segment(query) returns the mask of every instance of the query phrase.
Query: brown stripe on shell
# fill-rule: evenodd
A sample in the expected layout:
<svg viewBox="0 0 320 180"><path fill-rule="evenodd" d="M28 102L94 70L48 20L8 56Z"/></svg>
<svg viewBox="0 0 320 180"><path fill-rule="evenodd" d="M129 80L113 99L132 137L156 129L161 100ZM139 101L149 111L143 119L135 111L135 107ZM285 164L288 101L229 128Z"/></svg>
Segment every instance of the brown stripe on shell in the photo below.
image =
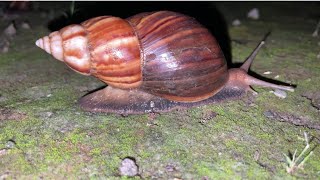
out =
<svg viewBox="0 0 320 180"><path fill-rule="evenodd" d="M100 65L99 69L92 69L92 71L90 71L94 74L97 74L108 77L119 77L132 75L139 74L139 67L140 65L136 63L134 61L132 62L124 63L120 64L104 66Z"/></svg>
<svg viewBox="0 0 320 180"><path fill-rule="evenodd" d="M155 74L151 73L146 73L149 75L144 77L145 80L155 80L159 79L168 80L172 79L173 76L175 80L176 79L182 79L191 76L195 76L200 73L205 74L210 72L214 72L222 67L224 64L219 63L219 61L213 61L212 52L207 49L194 48L186 49L176 54L176 56L170 55L171 58L165 59L160 58L152 61L153 63L145 67L145 71L150 72L154 69L163 75L159 77ZM175 61L177 56L178 59L183 59L183 61ZM223 55L216 57L218 59L223 57Z"/></svg>
<svg viewBox="0 0 320 180"><path fill-rule="evenodd" d="M215 82L217 82L220 80L225 78L227 76L222 76L220 75L228 72L224 70L228 67L225 65L216 71L204 73L200 73L195 76L190 76L183 79L172 79L164 81L160 80L148 81L148 83L145 87L151 91L157 91L163 93L167 91L167 89L168 89L173 92L178 92L185 95L186 96L192 96L189 94L192 94L192 89L198 87L202 86L208 90L210 89L209 86L215 86ZM180 84L179 89L176 88L176 84ZM192 87L188 84L193 84L193 86Z"/></svg>
<svg viewBox="0 0 320 180"><path fill-rule="evenodd" d="M161 41L159 42L161 42L159 46L161 46L161 43L168 41L174 40L175 41L179 41L176 38L183 36L188 36L189 34L187 33L199 33L205 31L206 33L206 29L202 28L199 28L199 27L189 23L185 21L185 17L184 19L176 19L175 23L170 24L166 24L162 25L164 26L163 28L159 27L159 31L155 31L152 33L148 33L150 34L146 37L142 39L144 39L143 44L150 44L150 42L154 42L153 43ZM179 32L178 34L176 33Z"/></svg>
<svg viewBox="0 0 320 180"><path fill-rule="evenodd" d="M62 40L65 41L66 41L73 38L80 36L86 37L84 36L86 36L86 32L84 31L80 31L75 33L74 33L67 35L69 36L64 36Z"/></svg>
<svg viewBox="0 0 320 180"><path fill-rule="evenodd" d="M141 89L147 92L167 98L171 100L191 102L203 100L213 95L223 88L228 78L226 62L220 48L215 39L209 32L209 31L192 18L173 12L163 11L147 15L146 14L138 15L128 19L135 29L141 43L144 57L143 66L143 82ZM170 19L174 22L166 22L162 19ZM159 25L156 27L152 26L155 24Z"/></svg>
<svg viewBox="0 0 320 180"><path fill-rule="evenodd" d="M133 34L126 34L122 33L121 35L118 34L117 36L109 37L109 38L111 39L107 39L108 37L102 38L96 42L96 43L91 45L92 51L93 49L92 53L95 54L111 52L115 52L115 50L110 47L113 47L120 48L124 50L129 49L134 49L132 48L138 49L138 47L134 47L136 44L137 39L136 38ZM128 46L121 46L121 44L125 44ZM132 52L136 54L139 52ZM92 37L93 39L95 38L93 37ZM99 39L99 37L96 38ZM103 60L106 61L106 59Z"/></svg>
<svg viewBox="0 0 320 180"><path fill-rule="evenodd" d="M157 21L169 16L169 14L168 13L164 13L164 11L157 11L159 12L147 13L147 15L143 18L141 18L139 23L135 25L138 29L143 28L150 28L145 25L149 23L153 23L157 22ZM140 15L144 16L145 14L146 13L141 13L141 15L139 14L134 16L142 16ZM128 21L131 17L127 19Z"/></svg>
<svg viewBox="0 0 320 180"><path fill-rule="evenodd" d="M81 23L81 25L87 27L91 27L99 21L103 20L101 19L109 20L113 20L109 18L112 16L97 16L99 17L95 17L85 21Z"/></svg>
<svg viewBox="0 0 320 180"><path fill-rule="evenodd" d="M58 31L54 31L56 32L52 32L49 36L50 42L50 49L51 53L54 57L60 61L63 61L63 52L62 43L62 39L59 32Z"/></svg>
<svg viewBox="0 0 320 180"><path fill-rule="evenodd" d="M223 89L224 85L225 87L225 83L227 80L228 74L226 74L224 78L219 79L219 81L215 81L215 86L206 87L206 86L197 87L192 89L193 92L201 92L201 95L193 93L193 94L186 95L182 95L182 94L178 96L174 94L173 95L169 94L163 94L162 98L163 97L170 100L180 102L197 102L208 99L209 98L213 96ZM211 88L214 90L210 90L209 92L209 88Z"/></svg>
<svg viewBox="0 0 320 180"><path fill-rule="evenodd" d="M215 66L211 64L211 60L210 62L209 59L207 61L203 61L201 65L202 66L197 66L197 71L194 71L194 68L196 63L192 63L183 65L180 65L180 67L173 70L170 69L161 71L162 75L161 77L160 77L155 74L149 74L149 76L145 78L145 80L150 81L173 80L172 79L173 75L174 76L174 80L178 80L187 78L203 74L207 74L209 73L216 72L213 70L218 70L222 68L221 66ZM187 74L186 72L187 70Z"/></svg>
<svg viewBox="0 0 320 180"><path fill-rule="evenodd" d="M96 76L98 77L102 80L107 82L120 83L129 83L127 84L134 83L140 81L140 77L139 74L132 75L128 76L115 77L111 77L105 76L99 74L99 75Z"/></svg>
<svg viewBox="0 0 320 180"><path fill-rule="evenodd" d="M103 17L99 17L91 19L90 19L80 24L85 27L86 27L86 30L92 32L94 28L95 30L95 31L102 28L109 28L109 27L104 25L108 24L113 23L117 21L121 21L121 19L117 17L107 16L101 16Z"/></svg>
<svg viewBox="0 0 320 180"><path fill-rule="evenodd" d="M200 74L200 73L196 76L190 76L186 78L182 79L172 79L168 80L165 82L159 80L159 81L153 80L155 81L149 81L148 85L149 84L153 84L153 85L149 87L155 87L154 89L157 91L165 90L167 88L171 89L173 91L179 91L182 89L176 89L174 85L174 83L178 83L181 84L180 88L185 88L189 87L189 83L193 81L193 87L190 88L201 86L204 86L209 84L213 84L220 79L219 75L225 73L223 69L227 67L225 66L223 67L222 67L216 71L208 73L204 73ZM200 84L198 81L200 79L202 79ZM214 79L206 78L208 77L212 77Z"/></svg>
<svg viewBox="0 0 320 180"><path fill-rule="evenodd" d="M175 55L175 56L179 55L183 51L190 49L198 48L199 50L204 49L212 52L208 52L212 58L220 58L223 56L219 50L219 46L217 50L212 47L209 49L212 42L208 40L207 31L203 31L203 29L201 30L190 31L191 35L187 33L183 35L181 34L175 38L171 38L171 41L167 40L165 45L160 44L162 45L153 48L151 52L154 53L150 55L154 55L157 57L161 57L166 54L170 55L171 54ZM151 59L147 57L145 58L148 62L150 66L152 66L154 62L155 63L159 62L159 59L153 58L155 59ZM183 63L187 61L184 57L182 62L181 60L179 63ZM175 62L176 58L170 58ZM215 63L221 63L220 61L216 61ZM147 47L146 50L150 50ZM168 50L172 50L170 51L168 53ZM146 55L147 56L151 54ZM189 59L193 57L188 58ZM190 56L192 55L191 53Z"/></svg>
<svg viewBox="0 0 320 180"><path fill-rule="evenodd" d="M51 54L50 44L50 40L48 36L46 36L43 38L44 44L44 49L47 53Z"/></svg>
<svg viewBox="0 0 320 180"><path fill-rule="evenodd" d="M119 18L113 17L106 17L102 18L94 18L94 23L86 22L82 24L87 30L90 47L92 67L91 72L92 74L108 84L115 87L123 89L138 88L142 82L142 80L139 41L129 23Z"/></svg>
<svg viewBox="0 0 320 180"><path fill-rule="evenodd" d="M101 38L101 40L97 42L95 43L97 43L96 46L99 46L99 44L98 42L103 43L104 41L102 40L107 40L109 39L105 39L108 37L112 39L112 38L121 37L124 35L133 35L134 33L130 31L128 31L128 27L124 24L120 23L119 25L109 26L110 27L99 26L91 32L90 37L96 39ZM115 21L114 23L116 23Z"/></svg>
<svg viewBox="0 0 320 180"><path fill-rule="evenodd" d="M115 87L121 89L135 89L141 85L141 80L137 81L138 82L123 83L124 82L119 83L108 81L104 81L102 78L101 80L106 83L110 86ZM124 86L126 87L122 88L124 84L126 85Z"/></svg>
<svg viewBox="0 0 320 180"><path fill-rule="evenodd" d="M65 51L64 55L65 57L68 56L73 56L75 58L79 59L83 57L83 52L80 51L76 49L70 49L72 50Z"/></svg>
<svg viewBox="0 0 320 180"><path fill-rule="evenodd" d="M140 51L138 46L136 46L136 38L132 36L127 38L123 37L117 38L105 43L100 46L95 48L91 53L96 57L100 57L102 58L97 61L93 61L94 66L93 67L94 70L101 71L117 69L120 69L122 65L126 65L126 66L130 67L130 64L133 63L138 64L140 67ZM128 59L126 62L124 58Z"/></svg>
<svg viewBox="0 0 320 180"><path fill-rule="evenodd" d="M202 32L205 30L202 28L199 28L195 29L190 29L180 30L179 33L170 32L166 33L169 35L163 36L160 38L162 36L154 36L153 39L144 39L146 40L142 43L145 44L145 45L148 44L151 46L146 47L145 50L154 49L158 48L159 47L166 47L169 43L173 41L174 42L178 41L180 39L187 38L185 37L190 37L194 34L197 33Z"/></svg>
<svg viewBox="0 0 320 180"><path fill-rule="evenodd" d="M143 33L145 34L141 34L141 38L143 38L148 35L148 34L152 32L153 33L158 32L156 31L161 31L162 29L167 27L173 24L174 23L176 23L184 19L183 17L170 16L162 19L161 19L156 23L150 22L149 24L145 23L145 25L143 25L145 29L147 29L149 30Z"/></svg>
<svg viewBox="0 0 320 180"><path fill-rule="evenodd" d="M155 14L152 12L143 12L127 18L126 19L134 29L139 23L141 26L142 22L141 21L146 18L143 17L146 17L152 14Z"/></svg>
<svg viewBox="0 0 320 180"><path fill-rule="evenodd" d="M225 72L226 66L219 69L218 71L195 76L183 79L175 80L177 79L171 80L166 80L166 82L162 81L149 81L148 84L144 84L144 90L154 94L158 94L158 95L174 101L193 102L199 101L210 97L217 93L221 89L222 89L228 77L227 70ZM179 84L179 88L175 88L177 84ZM190 86L191 83L194 86ZM175 95L178 94L179 96Z"/></svg>
<svg viewBox="0 0 320 180"><path fill-rule="evenodd" d="M63 49L63 60L71 69L84 75L90 75L91 62L90 61L90 53L88 47L87 33L86 32L84 28L80 25L73 24L75 25L70 25L63 28L63 29L59 30L59 32L61 36Z"/></svg>
<svg viewBox="0 0 320 180"><path fill-rule="evenodd" d="M51 53L49 54L53 55L52 42L53 42L52 37L52 35L50 34L48 35L49 39L49 43L50 41L49 45L50 51Z"/></svg>

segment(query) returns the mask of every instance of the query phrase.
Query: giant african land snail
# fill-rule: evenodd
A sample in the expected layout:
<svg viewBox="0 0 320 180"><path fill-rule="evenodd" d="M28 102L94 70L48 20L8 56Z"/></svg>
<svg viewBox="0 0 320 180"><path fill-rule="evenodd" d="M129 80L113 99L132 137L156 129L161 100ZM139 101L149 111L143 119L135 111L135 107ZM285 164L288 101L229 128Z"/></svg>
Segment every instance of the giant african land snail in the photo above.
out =
<svg viewBox="0 0 320 180"><path fill-rule="evenodd" d="M96 112L112 112L124 114L134 114L148 112L162 112L182 107L190 107L217 102L228 99L241 97L246 91L251 90L250 85L255 85L293 91L292 87L272 84L249 76L247 72L254 58L264 42L263 40L240 68L228 69L224 56L216 40L205 27L200 24L193 18L179 13L167 11L158 11L160 12L142 13L125 19L109 16L102 16L90 19L80 24L68 26L38 40L36 44L57 59L66 63L70 68L84 75L93 75L109 85L103 89L83 97L79 102L81 107L86 110Z"/></svg>

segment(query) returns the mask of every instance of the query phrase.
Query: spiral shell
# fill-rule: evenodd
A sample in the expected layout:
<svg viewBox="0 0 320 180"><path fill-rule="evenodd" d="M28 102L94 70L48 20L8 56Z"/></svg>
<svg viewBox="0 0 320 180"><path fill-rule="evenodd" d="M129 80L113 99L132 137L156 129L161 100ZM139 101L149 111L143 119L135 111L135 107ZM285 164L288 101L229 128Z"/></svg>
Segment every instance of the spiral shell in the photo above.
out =
<svg viewBox="0 0 320 180"><path fill-rule="evenodd" d="M126 19L122 19L110 16L103 16L90 19L78 25L71 25L64 28L40 39L35 44L59 60L63 61L74 70L82 74L95 76L109 85L121 89L139 89L145 92L163 97L170 100L186 102L193 102L202 100L214 95L224 86L228 79L227 66L221 50L215 38L210 34L208 30L198 23L195 19L185 15L168 11L158 11L160 12L142 13Z"/></svg>
<svg viewBox="0 0 320 180"><path fill-rule="evenodd" d="M202 100L212 96L222 89L228 79L227 65L223 54L218 43L209 31L193 18L176 12L161 11L152 13L144 13L136 15L127 19L135 30L141 45L143 54L143 83L141 87L144 91L152 93L170 100L186 102L193 102Z"/></svg>
<svg viewBox="0 0 320 180"><path fill-rule="evenodd" d="M87 75L93 75L110 85L123 89L136 88L141 84L142 78L140 63L140 51L138 39L127 21L119 18L107 16L102 16L91 19L84 22L79 25L70 25L62 29L40 39L35 43L40 47L57 59L65 62L69 67L78 72Z"/></svg>

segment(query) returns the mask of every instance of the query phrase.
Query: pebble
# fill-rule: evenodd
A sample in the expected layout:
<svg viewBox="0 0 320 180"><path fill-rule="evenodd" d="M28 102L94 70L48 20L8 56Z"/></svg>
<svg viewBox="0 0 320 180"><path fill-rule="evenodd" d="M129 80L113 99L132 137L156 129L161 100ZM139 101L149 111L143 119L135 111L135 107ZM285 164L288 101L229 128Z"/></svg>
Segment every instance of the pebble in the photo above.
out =
<svg viewBox="0 0 320 180"><path fill-rule="evenodd" d="M320 27L320 20L317 25L315 30L312 35L313 37L317 37L318 35L318 34Z"/></svg>
<svg viewBox="0 0 320 180"><path fill-rule="evenodd" d="M273 73L269 71L268 71L267 71L262 74L268 75Z"/></svg>
<svg viewBox="0 0 320 180"><path fill-rule="evenodd" d="M175 166L171 164L169 164L165 167L166 171L171 172L175 171Z"/></svg>
<svg viewBox="0 0 320 180"><path fill-rule="evenodd" d="M0 36L0 53L7 53L9 50L10 43L8 39L4 36Z"/></svg>
<svg viewBox="0 0 320 180"><path fill-rule="evenodd" d="M260 16L259 14L259 10L256 8L251 9L248 13L247 16L247 17L254 20L258 20Z"/></svg>
<svg viewBox="0 0 320 180"><path fill-rule="evenodd" d="M313 37L317 37L318 35L318 30L315 30L312 35Z"/></svg>
<svg viewBox="0 0 320 180"><path fill-rule="evenodd" d="M287 93L286 92L282 90L277 89L273 92L275 96L276 95L278 97L283 99L287 97Z"/></svg>
<svg viewBox="0 0 320 180"><path fill-rule="evenodd" d="M269 109L268 111L266 111L263 113L265 117L266 116L268 118L273 118L274 116L273 111L272 113Z"/></svg>
<svg viewBox="0 0 320 180"><path fill-rule="evenodd" d="M241 25L241 21L238 19L234 19L236 20L232 21L232 25L234 26L238 26Z"/></svg>
<svg viewBox="0 0 320 180"><path fill-rule="evenodd" d="M126 158L122 160L121 165L119 168L120 174L123 176L132 176L130 177L138 175L138 167L136 163L133 159L129 158Z"/></svg>
<svg viewBox="0 0 320 180"><path fill-rule="evenodd" d="M15 27L13 23L12 23L4 30L4 34L9 37L11 37L15 35L16 33L17 32Z"/></svg>
<svg viewBox="0 0 320 180"><path fill-rule="evenodd" d="M30 26L29 23L25 22L22 22L21 27L23 29L25 29L28 30L32 28Z"/></svg>
<svg viewBox="0 0 320 180"><path fill-rule="evenodd" d="M16 144L13 140L8 140L10 141L7 141L6 145L5 145L7 149L13 149L14 148Z"/></svg>
<svg viewBox="0 0 320 180"><path fill-rule="evenodd" d="M10 41L13 37L14 36L16 35L17 31L14 24L12 23L8 25L0 36L0 53L7 53L9 51Z"/></svg>
<svg viewBox="0 0 320 180"><path fill-rule="evenodd" d="M7 154L8 150L6 149L0 149L0 157L3 155Z"/></svg>
<svg viewBox="0 0 320 180"><path fill-rule="evenodd" d="M0 94L0 102L4 102L8 99L7 98Z"/></svg>
<svg viewBox="0 0 320 180"><path fill-rule="evenodd" d="M53 116L52 115L55 113L48 111L43 113L44 116L49 118Z"/></svg>

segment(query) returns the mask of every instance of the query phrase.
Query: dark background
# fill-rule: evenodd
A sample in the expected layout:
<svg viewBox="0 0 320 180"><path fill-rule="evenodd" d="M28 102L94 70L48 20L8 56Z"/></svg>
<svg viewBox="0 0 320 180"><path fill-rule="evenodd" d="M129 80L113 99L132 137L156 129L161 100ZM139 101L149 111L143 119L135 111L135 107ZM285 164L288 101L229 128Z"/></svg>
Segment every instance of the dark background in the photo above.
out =
<svg viewBox="0 0 320 180"><path fill-rule="evenodd" d="M93 17L104 15L110 15L119 17L126 18L139 13L144 12L166 10L174 11L182 13L191 16L195 18L202 24L207 27L214 36L215 36L219 43L229 64L231 64L231 54L230 39L228 34L226 22L221 14L216 7L215 3L211 2L152 2L147 2L76 2L75 9L78 11L70 17L62 16L56 18L48 23L48 28L53 31L58 30L69 24L75 23L79 23Z"/></svg>

